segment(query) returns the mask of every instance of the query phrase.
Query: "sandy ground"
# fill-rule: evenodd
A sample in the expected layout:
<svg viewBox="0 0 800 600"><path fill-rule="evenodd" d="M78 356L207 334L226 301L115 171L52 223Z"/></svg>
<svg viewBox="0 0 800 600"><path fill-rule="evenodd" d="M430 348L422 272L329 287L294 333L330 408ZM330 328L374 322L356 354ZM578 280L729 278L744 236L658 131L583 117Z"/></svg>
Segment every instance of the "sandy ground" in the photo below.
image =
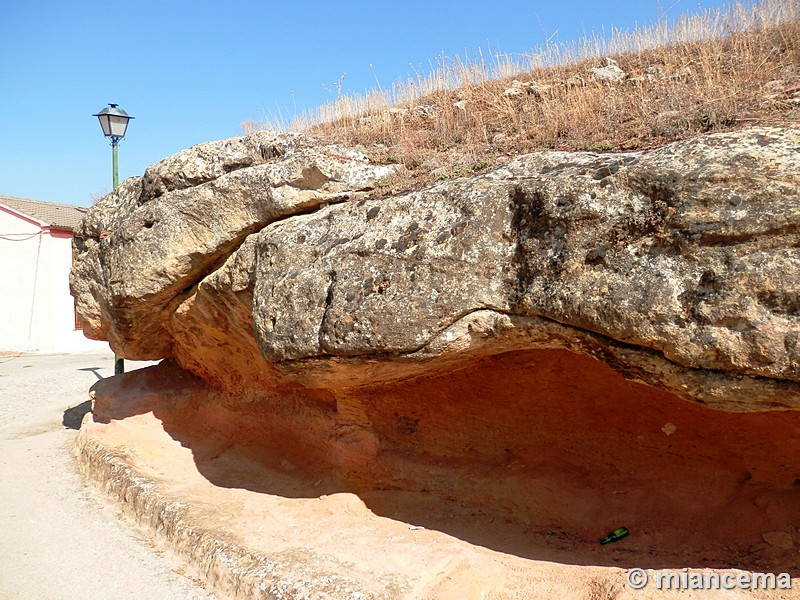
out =
<svg viewBox="0 0 800 600"><path fill-rule="evenodd" d="M216 597L168 567L178 565L178 572L204 573L220 597L245 598L521 600L531 598L643 600L651 598L798 598L799 589L753 592L730 590L695 590L660 592L651 585L643 590L631 589L626 578L632 566L657 567L628 556L635 543L593 548L584 556L569 540L526 533L526 543L484 544L472 538L486 526L482 540L508 535L501 523L486 521L458 504L433 501L421 504L419 495L388 491L357 494L328 486L324 480L305 480L288 461L267 469L239 451L235 436L220 443L216 436L187 437L176 424L197 421L201 407L194 404L195 390L188 382L184 401L177 380L163 379L164 368L146 369L97 385L108 393L79 435L80 469L121 503L114 509L78 475L73 457L77 429L89 407L87 389L112 372L112 355L0 356L0 527L0 599L70 600L79 598L212 600ZM135 518L153 533L149 542L123 516ZM452 530L452 522L469 522L468 535ZM661 566L677 571L683 563L673 562Z"/></svg>
<svg viewBox="0 0 800 600"><path fill-rule="evenodd" d="M661 592L654 584L638 590L628 585L627 575L642 566L654 580L661 573L680 573L684 566L696 574L712 571L690 544L663 554L647 544L648 532L629 521L635 532L619 544L600 546L596 536L587 542L565 531L522 527L464 503L388 487L355 490L340 486L324 474L307 475L287 458L249 453L242 415L225 424L218 401L181 370L162 365L101 382L95 388L94 415L85 421L78 440L81 470L119 502L127 514L155 533L156 539L204 574L224 598L403 600L516 600L541 598L567 600L642 600L679 596L684 599L799 598L800 589L761 591L698 589ZM781 572L788 563L780 562L765 549L752 554L772 559L753 571ZM728 548L705 547L714 563L732 564ZM258 427L258 449L263 451L274 431ZM568 501L568 494L553 492L551 506ZM716 566L722 572L738 576L744 571Z"/></svg>
<svg viewBox="0 0 800 600"><path fill-rule="evenodd" d="M83 414L88 410L87 391L99 378L111 376L113 369L112 354L41 355L16 355L7 353L0 355L0 525L0 597L4 600L67 600L93 598L107 600L210 600L214 598L190 580L173 572L147 542L136 535L77 473L71 450ZM129 370L148 363L128 363Z"/></svg>

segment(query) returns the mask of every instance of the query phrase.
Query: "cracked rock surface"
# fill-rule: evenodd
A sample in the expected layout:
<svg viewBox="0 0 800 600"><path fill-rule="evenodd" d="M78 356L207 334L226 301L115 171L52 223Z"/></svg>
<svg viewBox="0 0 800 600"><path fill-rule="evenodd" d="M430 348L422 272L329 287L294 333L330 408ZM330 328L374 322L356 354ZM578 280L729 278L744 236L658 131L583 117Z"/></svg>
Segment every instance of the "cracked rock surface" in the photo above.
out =
<svg viewBox="0 0 800 600"><path fill-rule="evenodd" d="M76 264L71 282L84 332L88 337L107 339L125 358L156 359L170 355L171 338L162 326L167 322L173 305L219 265L249 234L274 221L330 203L357 197L392 172L390 167L369 165L362 155L333 146L315 147L296 135L261 132L242 138L203 144L175 155L149 168L142 178L132 178L94 205L75 233Z"/></svg>
<svg viewBox="0 0 800 600"><path fill-rule="evenodd" d="M760 128L702 137L642 153L615 154L546 152L523 156L486 175L446 181L434 187L386 198L370 198L369 191L391 172L390 167L370 165L362 155L341 148L318 146L299 135L264 133L196 146L149 168L143 177L131 179L92 208L76 235L76 260L71 281L84 331L91 337L109 340L118 354L135 360L175 357L188 368L215 381L214 368L191 356L223 343L255 355L247 324L251 323L258 352L254 358L313 387L328 387L332 368L354 386L393 376L405 376L416 360L420 371L436 367L436 359L486 351L563 346L564 335L578 352L588 336L599 349L590 353L629 376L718 408L746 410L799 407L800 318L800 131ZM517 324L535 318L554 333L529 338ZM199 307L224 312L228 324L204 320ZM197 332L217 328L210 340ZM465 318L482 324L464 329Z"/></svg>

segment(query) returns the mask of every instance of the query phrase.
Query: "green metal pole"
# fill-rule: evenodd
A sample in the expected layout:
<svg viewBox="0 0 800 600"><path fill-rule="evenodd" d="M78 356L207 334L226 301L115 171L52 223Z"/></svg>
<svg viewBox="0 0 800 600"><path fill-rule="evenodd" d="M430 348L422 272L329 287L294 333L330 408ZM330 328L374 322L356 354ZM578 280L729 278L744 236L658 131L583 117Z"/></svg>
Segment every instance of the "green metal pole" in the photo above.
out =
<svg viewBox="0 0 800 600"><path fill-rule="evenodd" d="M118 177L118 139L112 137L112 157L113 179L113 189L117 188L119 184ZM114 354L114 375L124 374L124 359Z"/></svg>
<svg viewBox="0 0 800 600"><path fill-rule="evenodd" d="M113 189L117 188L119 184L118 179L118 138L112 138L112 146L113 180Z"/></svg>

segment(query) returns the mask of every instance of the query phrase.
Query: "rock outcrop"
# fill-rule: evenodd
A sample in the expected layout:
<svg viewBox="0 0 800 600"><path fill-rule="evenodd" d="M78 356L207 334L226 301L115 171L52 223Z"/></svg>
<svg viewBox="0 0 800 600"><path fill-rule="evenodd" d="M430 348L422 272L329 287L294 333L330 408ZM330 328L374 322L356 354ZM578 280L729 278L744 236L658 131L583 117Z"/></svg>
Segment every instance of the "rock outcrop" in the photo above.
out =
<svg viewBox="0 0 800 600"><path fill-rule="evenodd" d="M513 546L488 533L496 519L563 543L564 553L584 552L593 565L609 560L592 554L597 538L624 522L638 536L627 562L685 567L687 555L701 566L781 567L800 575L796 550L800 500L800 171L800 129L757 128L696 138L645 152L617 154L543 152L519 157L490 172L392 196L378 193L394 167L374 165L359 153L288 134L262 133L192 148L157 164L97 203L76 232L72 285L82 326L89 337L108 340L118 354L131 359L167 359L148 380L141 407L114 398L138 385L134 376L98 383L92 427L101 428L140 413L154 413L171 438L192 449L197 470L219 486L269 492L252 465L304 479L302 496L321 488L354 492L374 511L391 517L411 496L386 500L393 493L442 501L465 520L431 525L520 556L541 555L541 547ZM104 460L85 432L82 452L96 465ZM182 378L178 402L166 399L177 372ZM476 534L474 518L487 527Z"/></svg>
<svg viewBox="0 0 800 600"><path fill-rule="evenodd" d="M142 178L132 178L96 204L75 234L78 263L72 283L84 332L90 337L107 340L127 358L162 358L170 355L171 337L164 329L175 304L241 244L245 237L275 220L315 209L321 205L356 198L392 172L392 168L369 165L362 155L333 146L314 147L297 135L258 133L242 138L205 144L177 154L149 168Z"/></svg>
<svg viewBox="0 0 800 600"><path fill-rule="evenodd" d="M76 261L72 282L84 331L91 337L108 339L119 355L139 359L174 357L188 369L214 383L251 378L274 368L309 387L348 387L407 377L476 356L520 349L560 347L596 356L628 377L718 408L742 411L800 407L800 354L797 321L800 311L798 131L759 129L702 137L649 152L610 155L552 152L523 156L486 175L449 181L434 187L387 198L369 198L369 193L391 170L368 164L362 156L335 147L316 147L299 136L263 133L193 148L155 165L99 202L76 233ZM247 356L248 361L202 359L224 345L223 354Z"/></svg>

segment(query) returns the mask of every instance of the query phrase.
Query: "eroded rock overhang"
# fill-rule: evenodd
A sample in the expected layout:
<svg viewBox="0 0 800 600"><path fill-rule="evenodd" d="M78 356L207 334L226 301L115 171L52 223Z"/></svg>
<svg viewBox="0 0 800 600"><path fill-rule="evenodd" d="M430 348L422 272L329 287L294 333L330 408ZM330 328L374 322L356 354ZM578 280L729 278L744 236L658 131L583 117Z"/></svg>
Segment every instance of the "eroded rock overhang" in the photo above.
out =
<svg viewBox="0 0 800 600"><path fill-rule="evenodd" d="M800 408L799 316L800 312L800 129L758 128L705 136L640 153L611 154L544 152L520 157L487 174L442 182L432 188L386 197L372 194L394 167L370 164L363 155L339 147L317 145L302 136L266 132L198 146L164 160L98 202L76 232L76 259L71 282L84 332L95 339L107 339L118 354L135 359L175 358L183 367L222 389L271 388L286 380L311 388L349 388L459 368L482 356L518 350L563 348L599 359L627 377L722 410L751 411Z"/></svg>

